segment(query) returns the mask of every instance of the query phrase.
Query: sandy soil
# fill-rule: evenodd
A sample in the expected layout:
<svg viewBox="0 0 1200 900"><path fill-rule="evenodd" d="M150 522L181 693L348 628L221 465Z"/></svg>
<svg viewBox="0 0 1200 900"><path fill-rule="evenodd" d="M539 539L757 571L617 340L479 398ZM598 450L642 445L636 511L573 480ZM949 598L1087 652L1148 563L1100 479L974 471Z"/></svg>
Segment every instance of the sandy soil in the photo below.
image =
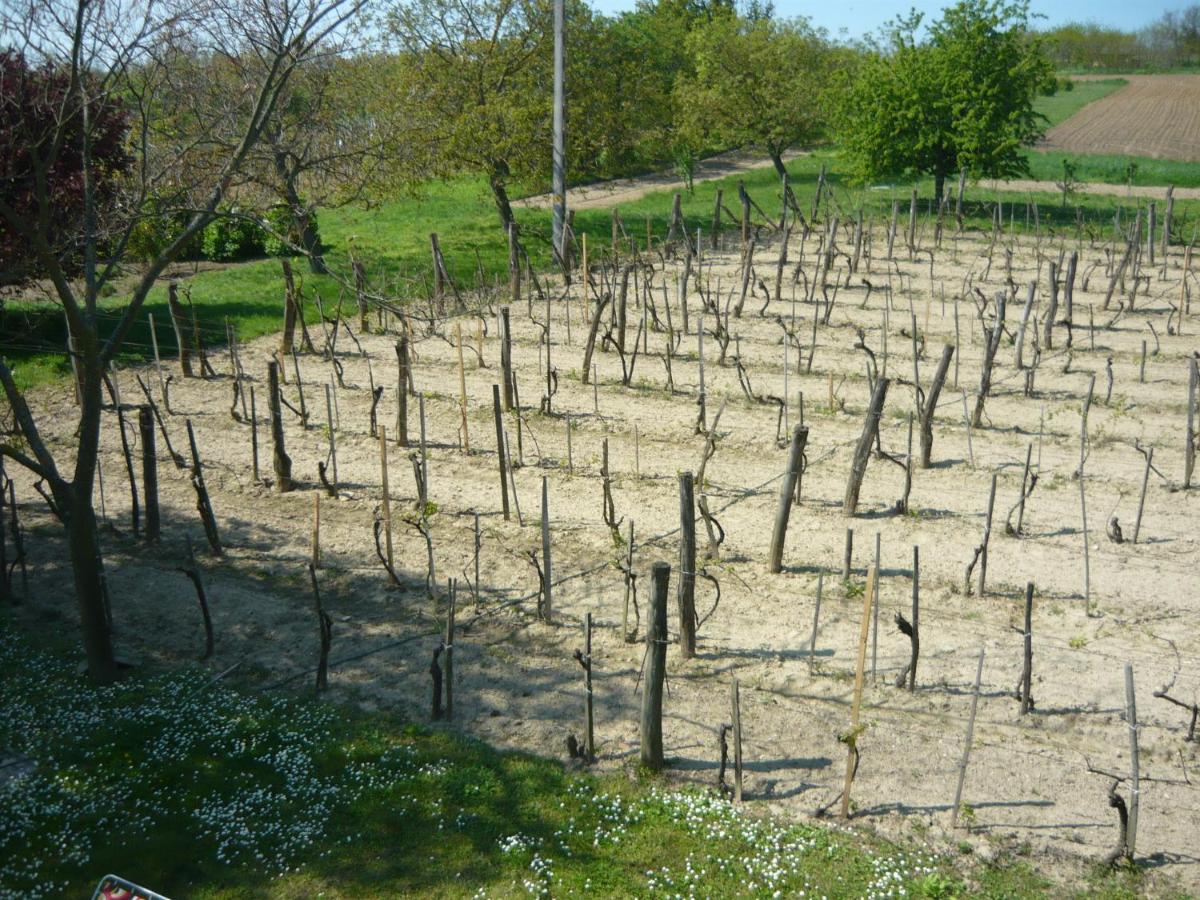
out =
<svg viewBox="0 0 1200 900"><path fill-rule="evenodd" d="M1128 84L1109 95L1086 106L1068 119L1048 131L1044 143L1047 149L1078 153L1105 153L1200 162L1200 75L1125 75Z"/></svg>
<svg viewBox="0 0 1200 900"><path fill-rule="evenodd" d="M730 323L755 393L788 396L792 423L801 391L810 435L802 502L792 512L782 574L768 574L765 561L784 460L774 406L748 402L710 334L704 344L710 413L725 401L717 453L708 466L706 494L728 538L706 568L721 583L722 599L700 630L698 656L687 662L670 646L664 732L671 778L707 785L716 778L718 726L729 719L730 680L740 681L748 798L787 815L806 816L840 790L862 601L860 586L878 534L881 544L880 610L870 649L853 823L950 848L965 840L982 856L1017 847L1064 877L1108 852L1117 837L1105 779L1087 766L1123 773L1129 765L1123 665L1133 662L1143 780L1137 850L1151 874L1200 888L1200 744L1184 742L1188 714L1151 695L1165 685L1188 703L1200 692L1200 631L1196 626L1198 493L1180 491L1188 356L1200 345L1197 309L1184 319L1182 336L1167 329L1168 306L1180 296L1182 250L1172 247L1164 280L1156 270L1133 309L1103 311L1105 246L1082 247L1072 354L1059 327L1027 397L1008 340L1001 348L985 426L967 437L960 392L978 384L982 338L971 300L954 300L968 279L990 295L1006 283L1002 251L989 268L985 241L948 238L935 254L885 261L885 239L876 232L872 256L837 294L830 325L818 327L811 373L783 350L784 328L810 341L815 307L804 299L817 238L794 235L780 302L754 296ZM375 557L371 523L382 498L379 443L368 435L370 380L385 387L379 417L391 429L396 413L395 333L360 335L364 356L343 333L337 345L347 387L337 389L339 497L321 500L322 593L334 617L332 699L428 717L429 665L444 611L444 579L472 571L474 512L483 523L479 602L461 587L455 650L455 727L499 745L560 756L567 732L582 733L583 684L575 659L584 613L593 613L598 769L630 768L637 760L642 643L625 643L621 633L623 583L611 534L601 521L600 443L608 438L621 534L634 520L640 607L644 615L651 563L677 560L678 472L698 466L704 439L695 435L699 293L688 294L689 327L673 360L674 392L665 389L667 334L652 328L628 388L616 353L596 352L600 388L579 381L584 333L579 285L551 306L551 363L559 378L550 416L538 412L545 348L523 302L513 309L515 365L524 406L517 488L524 525L500 517L491 398L500 360L494 313L418 322L415 386L425 393L437 599L425 595L425 542L409 525L416 489L405 448L388 447L396 558L406 584L393 590ZM229 359L216 357L219 379L174 379L168 425L176 449L186 447L185 417L193 423L227 554L204 560L217 633L216 655L204 665L267 688L308 688L319 640L306 573L318 463L327 453L323 391L332 369L318 353L300 361L312 427L285 410L286 440L300 488L284 495L251 477L250 427L231 420ZM146 549L128 535L129 498L114 413L105 413L103 460L106 516L120 531L104 538L117 644L125 657L168 663L197 656L204 643L192 588L178 570L185 534L203 543L189 479L159 451L165 539ZM905 480L901 467L876 457L869 464L858 518L844 518L840 503L869 392L856 328L884 364L882 324L890 304L886 373L893 382L882 423L882 447L902 455L913 401L910 308L926 341L917 366L927 384L944 340L962 348L938 410L933 469L915 472L909 515L892 514ZM27 477L17 479L33 555L34 599L20 613L32 627L77 627L63 548ZM553 538L553 623L535 619L536 576L524 553L538 548L541 479L548 479ZM910 651L891 619L910 608L912 547L921 548L921 658L914 694L892 686ZM965 792L967 828L948 833L949 814L980 647L986 650L981 702ZM962 572L982 534L991 476L999 479L986 596L964 596ZM59 453L67 452L74 424L70 388L55 385L31 398ZM1091 376L1096 377L1086 478L1091 615L1086 609L1079 481L1080 412ZM1045 262L1075 245L1015 246L1012 280L1041 282L1033 314L1039 322L1048 302ZM1023 594L1033 581L1033 714L1021 718L1014 692L1021 668ZM483 363L465 354L470 453L461 452L455 326L461 323L470 345L483 323ZM1145 462L1133 443L1156 448L1139 543L1115 544L1103 532L1112 515L1131 537ZM705 251L706 284L721 298L737 283L738 253ZM1030 446L1037 478L1020 537L1004 533ZM651 280L656 312L682 323L675 262ZM276 339L266 337L242 348L264 419L266 363ZM754 259L756 278L773 285L778 246L765 239ZM851 586L839 580L845 528L856 531ZM814 658L808 656L819 572L826 574ZM259 424L260 464L270 474L268 431ZM701 615L714 603L712 587L696 587ZM137 397L132 371L119 380L127 404ZM631 307L629 347L643 313ZM797 287L790 274L799 259L806 273ZM1105 361L1112 359L1113 387L1107 398ZM517 455L516 421L506 425Z"/></svg>

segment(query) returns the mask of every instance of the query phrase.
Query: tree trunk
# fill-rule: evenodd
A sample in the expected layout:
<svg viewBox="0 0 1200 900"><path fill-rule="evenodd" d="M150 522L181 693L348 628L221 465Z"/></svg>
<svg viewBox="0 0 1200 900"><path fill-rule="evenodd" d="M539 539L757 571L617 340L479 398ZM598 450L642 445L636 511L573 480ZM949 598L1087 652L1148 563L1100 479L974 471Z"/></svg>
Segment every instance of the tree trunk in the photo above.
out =
<svg viewBox="0 0 1200 900"><path fill-rule="evenodd" d="M940 207L944 192L946 172L939 170L934 172L935 182L935 208Z"/></svg>
<svg viewBox="0 0 1200 900"><path fill-rule="evenodd" d="M100 555L95 514L91 504L98 451L102 397L102 373L99 362L100 350L96 334L75 335L83 383L77 457L73 482L52 486L57 501L63 511L89 675L95 683L111 683L116 678L116 667L105 608L103 586L100 573Z"/></svg>
<svg viewBox="0 0 1200 900"><path fill-rule="evenodd" d="M782 158L782 153L778 150L773 148L769 148L769 154L773 165L777 174L782 178L787 177L788 174Z"/></svg>
<svg viewBox="0 0 1200 900"><path fill-rule="evenodd" d="M301 245L309 260L310 272L314 274L327 274L328 270L322 255L319 236L311 215L306 210L293 212L295 226L300 237Z"/></svg>
<svg viewBox="0 0 1200 900"><path fill-rule="evenodd" d="M515 221L514 216L507 192L503 175L497 170L493 170L489 177L489 182L497 209L501 219L503 229L507 233L510 225Z"/></svg>

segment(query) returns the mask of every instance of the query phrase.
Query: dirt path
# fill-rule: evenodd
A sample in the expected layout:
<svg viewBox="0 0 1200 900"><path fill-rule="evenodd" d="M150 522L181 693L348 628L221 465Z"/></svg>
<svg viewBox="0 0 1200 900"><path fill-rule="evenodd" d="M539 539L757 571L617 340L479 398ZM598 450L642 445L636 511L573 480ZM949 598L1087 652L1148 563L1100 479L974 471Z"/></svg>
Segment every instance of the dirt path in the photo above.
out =
<svg viewBox="0 0 1200 900"><path fill-rule="evenodd" d="M788 276L781 300L764 300L758 281L773 285L778 246L758 245L752 289L724 363L707 316L704 346L709 417L727 403L702 490L726 534L718 558L702 563L722 586L719 606L710 582L698 581L699 654L687 662L671 644L664 732L670 779L710 787L716 778L718 725L729 720L730 678L740 681L748 798L799 819L836 796L841 784L866 563L880 534L882 574L877 634L871 645L853 824L954 851L965 843L982 856L1023 848L1056 878L1074 878L1115 844L1116 816L1107 801L1108 780L1086 769L1127 770L1123 664L1135 664L1143 777L1138 848L1151 894L1163 875L1200 888L1200 744L1184 742L1188 715L1151 695L1164 684L1188 703L1200 692L1200 640L1195 602L1200 491L1180 491L1188 357L1198 347L1199 308L1167 327L1182 282L1180 247L1132 310L1103 310L1105 246L1083 248L1074 298L1074 351L1064 351L1065 327L1041 341L1048 290L1039 290L1032 312L1041 355L1030 397L1010 344L1001 347L983 428L964 430L962 403L980 377L982 334L973 302L953 302L956 286L971 278L986 294L1045 277L1046 245L1017 244L1010 268L982 242L966 237L938 251L883 260L886 235L876 233L856 278L834 272L829 325ZM394 331L337 341L346 386L336 388L338 498L323 496L316 465L329 457L323 392L333 373L319 353L299 356L312 424L285 410L286 443L299 489L283 495L251 477L250 425L232 419L227 357L214 357L219 379L173 379L168 426L177 450L186 447L184 418L193 422L227 556L204 559L217 641L210 667L259 685L309 686L319 640L306 573L313 503L321 495L322 596L334 619L330 697L428 719L430 656L439 642L446 578L473 577L475 512L482 521L480 594L461 586L455 657L455 727L497 745L561 757L567 733L580 734L584 697L576 650L584 613L593 613L599 770L619 773L636 763L645 616L651 563L678 560L678 473L698 466L704 441L696 433L698 291L684 298L691 317L667 368L663 284L676 328L683 324L676 261L652 277L653 314L640 284L629 292L631 342L645 316L644 349L626 386L618 353L597 348L598 389L579 380L584 330L579 282L551 311L551 363L558 376L552 416L539 413L547 348L524 303L512 307L513 356L525 413L506 415L520 509L501 518L491 397L500 367L494 313L425 322L415 316L415 381L426 401L436 600L426 594L426 542L413 527L415 481L407 447L388 446L395 553L403 587L390 589L371 536L382 498L379 440L370 436L371 383L384 387L378 418L395 435L397 366ZM169 664L194 660L203 642L193 589L177 570L186 534L203 543L188 475L159 451L164 540L150 548L128 536L130 498L114 413L105 411L102 454L106 514L122 533L104 533L116 640L122 656ZM913 321L925 348L916 365L926 385L945 341L960 346L936 416L932 469L915 471L908 514L895 514L906 473L885 457L870 459L857 518L846 519L840 505L869 394L862 341L893 381L881 423L881 447L901 459L910 425ZM28 476L15 473L37 599L12 610L31 629L77 629L65 552ZM749 400L732 361L736 352L756 396L802 397L810 433L801 502L793 508L782 574L764 566L786 453L777 442L777 407ZM602 522L601 445L608 440L621 538L636 528L634 642L621 635L625 586L612 533ZM979 648L987 651L963 825L951 832L948 822ZM915 693L892 686L910 652L892 617L910 608L912 546L920 545L921 653ZM77 413L67 384L37 390L31 400L55 452L68 456ZM553 537L553 624L534 616L542 478L548 479ZM275 336L245 345L242 361L257 390L260 470L270 476L265 376ZM964 595L963 571L980 539L992 475L998 478L986 597ZM1024 585L1033 580L1033 714L1018 715ZM461 453L457 323L470 349L483 322L482 364L468 348L465 376L471 453ZM738 285L738 249L704 253L708 285ZM1094 375L1086 470L1087 536L1080 518L1080 408ZM1145 466L1135 443L1156 448L1139 543L1130 543ZM1015 507L1028 452L1039 476L1017 536ZM843 585L840 574L845 528L855 528L853 576ZM814 601L821 572L825 591L811 660ZM121 397L138 397L132 371L120 372ZM1084 600L1083 541L1090 552L1090 604ZM1114 544L1103 532L1115 515L1127 540ZM411 436L419 434L416 400L409 400ZM793 260L804 259L799 233L789 249ZM283 393L299 409L292 373Z"/></svg>
<svg viewBox="0 0 1200 900"><path fill-rule="evenodd" d="M655 191L682 191L686 185L673 169L636 177L602 182L568 190L568 207L574 209L605 208L632 202ZM749 152L735 151L713 157L698 164L694 182L699 183L723 178L771 166L770 160ZM1161 198L1167 188L1156 186L1128 186L1088 182L1077 185L1076 193L1109 196ZM984 179L968 187L988 191L1037 192L1058 193L1059 189L1053 181ZM548 209L552 195L543 194L525 198L514 205ZM1175 195L1179 199L1200 199L1200 188L1176 188ZM797 158L803 153L792 153L785 156L786 161Z"/></svg>
<svg viewBox="0 0 1200 900"><path fill-rule="evenodd" d="M682 190L687 186L675 170L671 169L635 177L601 182L568 190L568 207L572 209L605 207L629 203L655 191ZM771 166L771 162L754 153L739 151L732 151L709 158L698 163L693 181L699 183L748 172L752 170ZM523 199L513 205L547 208L551 205L551 194L543 194ZM785 162L801 155L798 151L784 155Z"/></svg>

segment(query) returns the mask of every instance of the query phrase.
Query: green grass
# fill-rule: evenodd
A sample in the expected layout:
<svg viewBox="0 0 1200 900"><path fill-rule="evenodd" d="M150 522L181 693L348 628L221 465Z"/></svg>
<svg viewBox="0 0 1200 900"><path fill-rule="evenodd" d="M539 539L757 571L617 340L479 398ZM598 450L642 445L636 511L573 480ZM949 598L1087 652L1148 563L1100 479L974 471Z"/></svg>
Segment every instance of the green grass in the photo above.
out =
<svg viewBox="0 0 1200 900"><path fill-rule="evenodd" d="M1074 88L1068 91L1061 88L1053 95L1040 97L1034 103L1035 112L1045 116L1048 122L1047 128L1065 121L1085 106L1112 93L1128 84L1127 80L1118 78L1093 81L1085 81L1073 82Z"/></svg>
<svg viewBox="0 0 1200 900"><path fill-rule="evenodd" d="M387 202L367 210L354 208L322 211L321 221L327 261L335 272L348 272L350 254L364 261L370 286L404 302L428 296L430 263L429 234L436 231L453 279L466 289L475 285L477 270L486 282L506 277L508 244L484 181L464 178L429 184L418 197ZM258 260L200 272L184 281L194 303L203 339L214 352L225 344L225 322L230 320L242 340L277 331L281 327L283 286L278 260ZM11 300L0 308L0 350L14 367L18 383L26 388L69 375L63 319L56 303ZM821 152L789 162L790 181L804 208L810 205L818 172L826 164L840 214L849 217L861 204L866 215L877 220L890 215L892 200L899 200L904 216L912 183L861 187L849 183L838 173L846 169L835 152ZM710 231L715 190L723 189L726 206L735 210L738 180L771 216L778 214L778 178L769 166L734 177L698 184L693 195L684 195L683 210L689 231ZM1042 208L1041 226L1074 234L1076 204L1081 207L1088 227L1098 233L1110 226L1117 206L1131 208L1143 200L1107 197L1073 197L1068 209L1060 209L1060 196L1050 192L1033 195L1012 193L998 195L1008 207L1015 202L1022 208L1016 228L1024 230L1024 202L1034 198ZM143 362L152 358L148 315L152 315L161 356L173 360L176 346L166 304L166 284L158 283L124 346L121 362ZM671 205L671 192L659 191L620 206L620 214L631 238L644 248L648 216L656 245L666 236ZM342 302L347 319L357 325L353 299L335 277L308 275L298 260L295 268L302 276L306 319L319 334L315 295L321 295L327 316ZM549 210L518 208L516 214L533 264L543 271L549 267ZM578 209L575 218L576 234L587 233L593 262L611 243L611 209ZM1200 186L1200 165L1140 160L1136 184L1154 180ZM1123 183L1126 159L1118 157L1080 157L1079 179ZM968 190L967 227L988 229L997 195L972 185ZM1200 203L1179 200L1176 205L1177 235L1187 240L1200 216ZM1049 181L1061 175L1061 155L1032 153L1035 176ZM119 291L101 300L101 324L112 325L127 302ZM933 180L922 179L915 183L927 209Z"/></svg>
<svg viewBox="0 0 1200 900"><path fill-rule="evenodd" d="M1037 180L1053 181L1062 177L1062 158L1070 159L1076 166L1076 177L1081 181L1098 183L1143 186L1147 187L1173 185L1180 187L1200 187L1200 163L1105 154L1073 154L1060 151L1031 151L1028 155L1033 176ZM1131 182L1126 178L1130 163L1136 164L1136 171Z"/></svg>
<svg viewBox="0 0 1200 900"><path fill-rule="evenodd" d="M102 874L112 871L171 896L195 898L334 896L639 896L695 892L708 896L795 896L799 891L836 897L881 897L901 886L912 897L1037 897L1063 894L1018 860L983 866L853 833L778 821L733 807L710 792L666 790L657 780L570 774L553 761L490 749L481 743L381 714L368 715L301 696L262 695L215 682L200 668L134 675L107 689L86 684L67 658L41 648L0 621L0 745L28 755L37 765L31 775L0 785L0 895L85 897ZM1121 877L1099 876L1078 895L1134 896L1138 884Z"/></svg>

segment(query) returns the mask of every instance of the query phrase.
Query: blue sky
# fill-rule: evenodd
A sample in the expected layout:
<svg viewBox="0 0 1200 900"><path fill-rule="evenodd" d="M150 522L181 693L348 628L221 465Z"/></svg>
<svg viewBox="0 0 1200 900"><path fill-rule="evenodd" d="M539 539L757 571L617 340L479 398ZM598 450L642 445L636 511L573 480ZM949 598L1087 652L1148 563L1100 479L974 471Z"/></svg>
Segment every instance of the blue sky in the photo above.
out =
<svg viewBox="0 0 1200 900"><path fill-rule="evenodd" d="M836 38L844 28L848 37L855 38L874 31L885 22L914 6L924 12L927 19L936 17L946 2L923 2L911 0L838 0L834 2L814 3L801 0L775 0L777 14L783 16L805 16L818 26L826 28ZM1073 21L1095 22L1128 30L1136 30L1158 18L1164 11L1186 7L1186 2L1162 2L1158 0L1136 3L1113 0L1057 0L1033 0L1031 7L1033 12L1047 17L1036 21L1044 25L1051 26ZM633 8L635 0L591 0L596 8L607 13Z"/></svg>

